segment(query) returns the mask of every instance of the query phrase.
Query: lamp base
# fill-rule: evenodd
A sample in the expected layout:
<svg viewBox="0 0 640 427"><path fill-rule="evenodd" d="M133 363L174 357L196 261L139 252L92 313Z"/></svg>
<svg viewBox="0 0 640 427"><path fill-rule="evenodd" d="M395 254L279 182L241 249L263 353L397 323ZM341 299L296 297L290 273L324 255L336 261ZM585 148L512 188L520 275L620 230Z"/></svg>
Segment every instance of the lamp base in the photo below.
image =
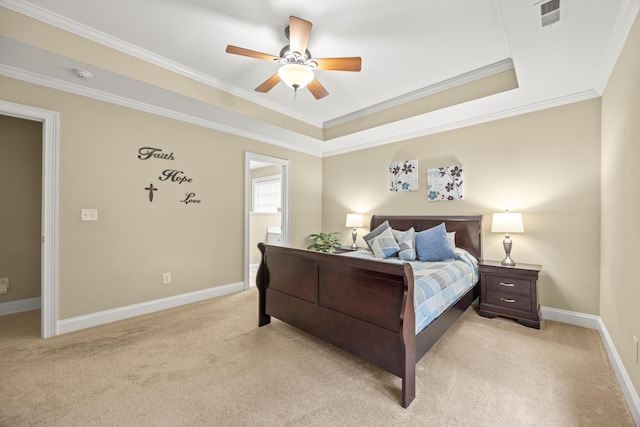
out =
<svg viewBox="0 0 640 427"><path fill-rule="evenodd" d="M505 266L514 266L517 264L511 258L507 256L506 258L502 260L501 264Z"/></svg>
<svg viewBox="0 0 640 427"><path fill-rule="evenodd" d="M353 250L357 250L358 248L356 242L357 237L357 233L356 228L353 228L352 232L353 244L351 245L351 249Z"/></svg>
<svg viewBox="0 0 640 427"><path fill-rule="evenodd" d="M506 233L505 238L503 241L503 247L505 251L505 257L501 263L502 265L509 266L514 266L517 264L511 259L510 254L512 246L512 242L508 233Z"/></svg>

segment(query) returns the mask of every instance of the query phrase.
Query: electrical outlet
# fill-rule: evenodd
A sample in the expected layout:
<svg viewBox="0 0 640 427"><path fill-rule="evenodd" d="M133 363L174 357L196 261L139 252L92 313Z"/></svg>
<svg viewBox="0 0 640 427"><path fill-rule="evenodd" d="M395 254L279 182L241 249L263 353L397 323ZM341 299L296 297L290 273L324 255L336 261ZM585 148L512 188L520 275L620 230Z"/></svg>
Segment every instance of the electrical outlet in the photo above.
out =
<svg viewBox="0 0 640 427"><path fill-rule="evenodd" d="M9 279L8 277L6 278L0 278L0 294L6 294L8 293L9 283Z"/></svg>
<svg viewBox="0 0 640 427"><path fill-rule="evenodd" d="M167 285L172 283L172 280L171 273L163 273L162 277L162 281L163 285Z"/></svg>
<svg viewBox="0 0 640 427"><path fill-rule="evenodd" d="M638 338L634 336L633 337L633 357L636 364L640 363L638 361Z"/></svg>

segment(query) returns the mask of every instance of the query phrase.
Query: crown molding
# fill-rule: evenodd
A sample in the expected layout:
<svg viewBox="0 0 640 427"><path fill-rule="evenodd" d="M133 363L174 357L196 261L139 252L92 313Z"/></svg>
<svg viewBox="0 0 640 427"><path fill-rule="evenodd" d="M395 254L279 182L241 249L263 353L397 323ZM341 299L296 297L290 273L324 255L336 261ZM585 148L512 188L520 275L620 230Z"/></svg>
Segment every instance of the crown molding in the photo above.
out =
<svg viewBox="0 0 640 427"><path fill-rule="evenodd" d="M412 139L480 124L537 111L592 99L601 96L596 90L587 90L555 98L490 113L477 115L472 117L454 121L437 126L433 126L426 128L418 129L401 134L395 134L391 137L387 137L369 141L339 149L325 151L322 157L328 157L351 152Z"/></svg>
<svg viewBox="0 0 640 427"><path fill-rule="evenodd" d="M197 117L166 108L160 107L139 101L113 94L41 75L6 65L0 63L0 75L70 93L140 111L196 125L284 148L320 157L323 152L295 145L284 143L280 140L257 133L225 125L221 123Z"/></svg>
<svg viewBox="0 0 640 427"><path fill-rule="evenodd" d="M417 129L388 137L366 140L362 143L352 144L346 147L334 150L316 150L301 146L282 142L282 140L215 122L135 100L55 79L12 67L0 64L0 75L98 100L168 118L227 133L287 149L319 157L329 157L407 140L457 129L519 115L600 97L600 93L595 90L588 90L543 101L454 121L440 125Z"/></svg>
<svg viewBox="0 0 640 427"><path fill-rule="evenodd" d="M322 129L325 129L342 124L394 107L441 92L490 76L515 68L511 57L503 60L477 69L443 81L390 99L325 122Z"/></svg>
<svg viewBox="0 0 640 427"><path fill-rule="evenodd" d="M175 73L223 91L256 104L321 129L322 124L311 122L293 110L286 110L266 98L257 96L250 92L228 84L207 74L197 71L137 46L114 37L88 26L82 24L23 0L0 0L0 5L19 13L108 47Z"/></svg>
<svg viewBox="0 0 640 427"><path fill-rule="evenodd" d="M614 69L620 54L621 53L632 26L640 10L640 0L624 0L606 48L601 64L597 73L594 85L598 93L602 94Z"/></svg>

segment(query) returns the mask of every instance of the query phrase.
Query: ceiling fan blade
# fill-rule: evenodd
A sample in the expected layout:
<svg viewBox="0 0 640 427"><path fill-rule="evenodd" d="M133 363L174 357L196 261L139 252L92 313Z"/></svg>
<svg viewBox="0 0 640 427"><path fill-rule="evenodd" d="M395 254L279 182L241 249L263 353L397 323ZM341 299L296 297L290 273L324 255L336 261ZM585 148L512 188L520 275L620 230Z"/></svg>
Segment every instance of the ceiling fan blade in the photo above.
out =
<svg viewBox="0 0 640 427"><path fill-rule="evenodd" d="M314 97L318 100L325 97L329 95L329 92L321 85L317 79L314 79L312 82L307 85L307 87Z"/></svg>
<svg viewBox="0 0 640 427"><path fill-rule="evenodd" d="M269 91L276 85L281 81L280 77L277 72L275 74L268 78L268 79L255 89L255 91L263 93L267 93Z"/></svg>
<svg viewBox="0 0 640 427"><path fill-rule="evenodd" d="M290 16L289 30L290 52L297 52L303 55L306 51L312 27L312 23L294 16Z"/></svg>
<svg viewBox="0 0 640 427"><path fill-rule="evenodd" d="M344 57L342 58L313 58L312 60L318 64L316 69L321 70L327 70L350 71L361 71L361 57Z"/></svg>
<svg viewBox="0 0 640 427"><path fill-rule="evenodd" d="M255 58L263 60L271 61L275 61L281 58L272 55L251 50L235 46L228 45L225 51L228 53L233 54Z"/></svg>

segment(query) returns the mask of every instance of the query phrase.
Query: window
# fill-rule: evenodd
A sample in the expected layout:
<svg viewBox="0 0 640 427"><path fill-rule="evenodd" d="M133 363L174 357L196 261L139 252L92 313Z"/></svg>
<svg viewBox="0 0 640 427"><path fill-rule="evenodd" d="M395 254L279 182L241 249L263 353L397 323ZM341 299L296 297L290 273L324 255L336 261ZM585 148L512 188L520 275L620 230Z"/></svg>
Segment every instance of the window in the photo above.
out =
<svg viewBox="0 0 640 427"><path fill-rule="evenodd" d="M252 180L253 190L253 213L281 213L281 175L273 175L264 177L256 178Z"/></svg>

